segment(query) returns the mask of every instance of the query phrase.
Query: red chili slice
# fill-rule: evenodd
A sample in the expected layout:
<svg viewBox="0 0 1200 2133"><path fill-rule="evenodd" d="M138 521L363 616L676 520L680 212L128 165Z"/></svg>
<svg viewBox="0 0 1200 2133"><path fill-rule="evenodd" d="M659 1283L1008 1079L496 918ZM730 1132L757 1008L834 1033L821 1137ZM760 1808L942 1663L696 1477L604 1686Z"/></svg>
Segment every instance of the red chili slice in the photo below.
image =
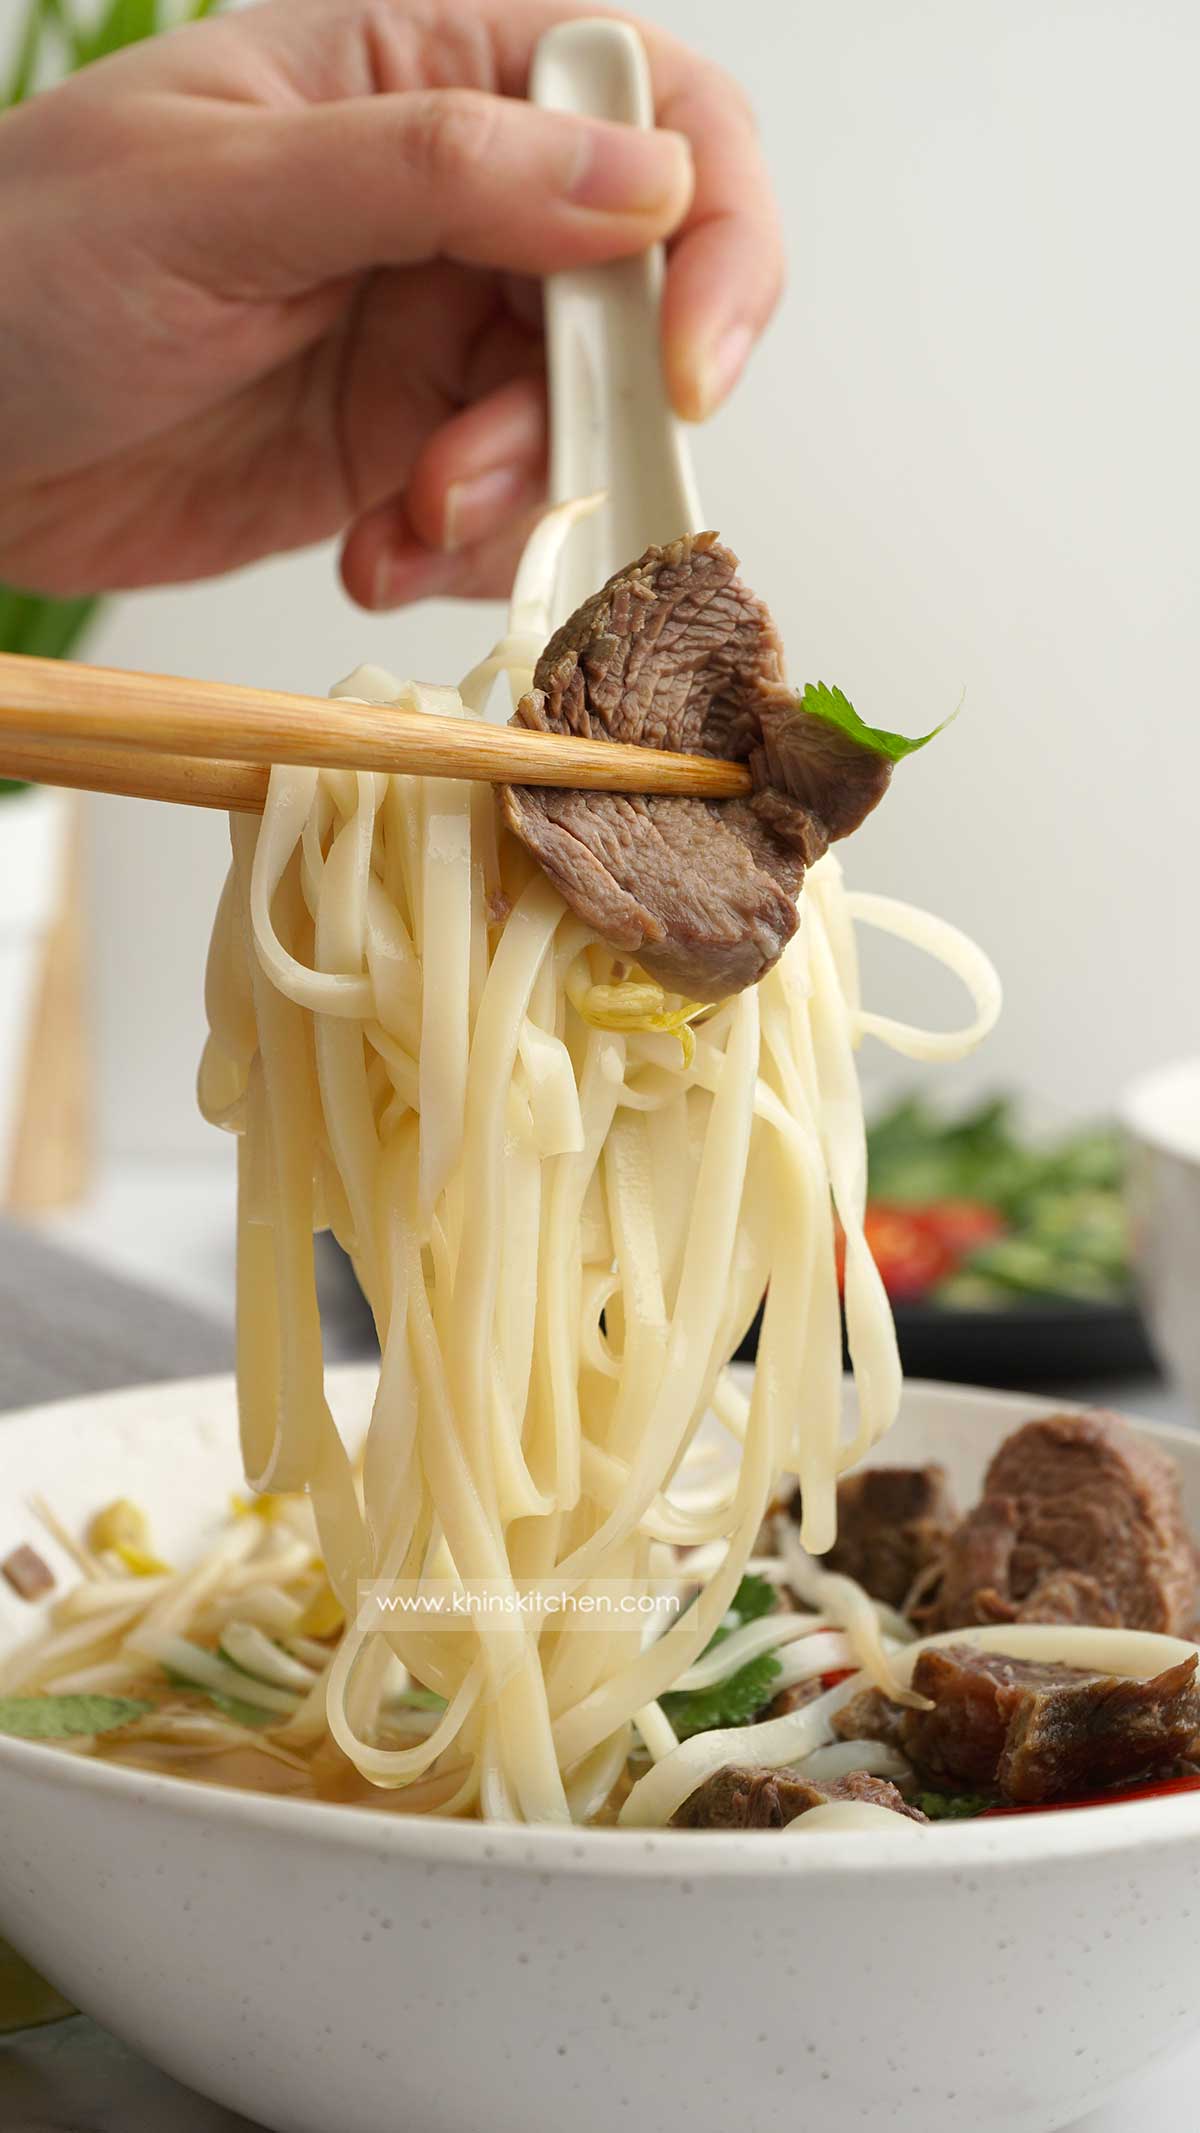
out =
<svg viewBox="0 0 1200 2133"><path fill-rule="evenodd" d="M1200 1772L1155 1781L1151 1780L1139 1785L1030 1805L1015 1804L985 1809L976 1819L1025 1815L1123 1803L1127 1801L1200 1791Z"/></svg>
<svg viewBox="0 0 1200 2133"><path fill-rule="evenodd" d="M853 1667L847 1667L838 1669L831 1669L821 1674L820 1681L822 1690L829 1690L850 1678L860 1670Z"/></svg>

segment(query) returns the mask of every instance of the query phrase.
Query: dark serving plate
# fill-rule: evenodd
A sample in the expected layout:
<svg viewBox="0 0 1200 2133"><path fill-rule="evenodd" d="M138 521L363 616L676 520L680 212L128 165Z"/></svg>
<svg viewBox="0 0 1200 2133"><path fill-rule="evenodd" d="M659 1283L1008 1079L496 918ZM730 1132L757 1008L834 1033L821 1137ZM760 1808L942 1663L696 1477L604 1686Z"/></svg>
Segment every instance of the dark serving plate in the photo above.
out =
<svg viewBox="0 0 1200 2133"><path fill-rule="evenodd" d="M1133 1305L1102 1305L1049 1300L1043 1304L1023 1302L1006 1309L971 1310L912 1304L894 1307L901 1360L906 1375L975 1384L1024 1387L1061 1381L1132 1377L1155 1373L1156 1366L1140 1315ZM757 1319L737 1355L740 1360L752 1360L757 1348Z"/></svg>
<svg viewBox="0 0 1200 2133"><path fill-rule="evenodd" d="M1022 1303L1005 1310L954 1310L934 1305L900 1305L894 1310L902 1362L906 1375L975 1384L1030 1387L1061 1381L1132 1377L1154 1373L1155 1365L1140 1316L1132 1305L1108 1306L1047 1301L1044 1305ZM374 1327L349 1262L327 1233L318 1240L317 1267L328 1361L370 1355L375 1350ZM758 1318L738 1351L738 1360L752 1360L757 1350Z"/></svg>

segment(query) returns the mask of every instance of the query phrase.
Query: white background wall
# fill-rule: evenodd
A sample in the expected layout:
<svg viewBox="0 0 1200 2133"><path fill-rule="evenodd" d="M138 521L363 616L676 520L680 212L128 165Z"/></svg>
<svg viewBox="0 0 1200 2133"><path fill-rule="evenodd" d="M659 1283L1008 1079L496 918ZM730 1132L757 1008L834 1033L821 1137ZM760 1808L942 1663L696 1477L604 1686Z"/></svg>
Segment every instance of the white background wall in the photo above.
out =
<svg viewBox="0 0 1200 2133"><path fill-rule="evenodd" d="M898 772L893 794L848 855L853 878L952 914L994 952L1007 982L1006 1018L984 1059L939 1081L946 1091L1012 1081L1055 1110L1103 1108L1141 1065L1198 1046L1194 929L1200 632L1196 585L1198 268L1194 231L1200 172L1195 106L1200 14L1190 0L651 0L643 9L731 66L757 103L786 221L792 280L785 307L745 386L696 447L708 508L782 621L796 679L836 679L871 721L921 731L967 694L953 731ZM209 1144L191 1109L204 943L225 854L220 820L97 801L90 820L103 1140L110 1155L182 1155ZM438 606L384 620L360 617L337 590L327 553L264 566L223 585L130 598L110 611L92 655L115 663L320 690L361 658L442 680L464 669L495 627L490 612ZM879 1004L953 1014L958 1002L904 959L867 964Z"/></svg>

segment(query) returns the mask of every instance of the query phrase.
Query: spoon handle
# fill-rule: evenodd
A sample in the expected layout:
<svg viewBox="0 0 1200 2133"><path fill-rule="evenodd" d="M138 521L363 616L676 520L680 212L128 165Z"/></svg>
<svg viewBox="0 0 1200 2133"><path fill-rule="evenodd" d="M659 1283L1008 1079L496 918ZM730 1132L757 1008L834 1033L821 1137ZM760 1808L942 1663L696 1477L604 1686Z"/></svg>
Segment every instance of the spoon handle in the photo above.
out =
<svg viewBox="0 0 1200 2133"><path fill-rule="evenodd" d="M558 575L553 619L557 624L616 570L649 546L704 527L687 445L667 400L660 355L660 317L664 264L662 246L653 246L637 257L552 275L545 288L551 430L550 495L555 503L605 490L605 503L573 527ZM615 20L581 19L556 25L538 41L531 73L530 98L545 107L649 128L655 121L647 53L635 29Z"/></svg>

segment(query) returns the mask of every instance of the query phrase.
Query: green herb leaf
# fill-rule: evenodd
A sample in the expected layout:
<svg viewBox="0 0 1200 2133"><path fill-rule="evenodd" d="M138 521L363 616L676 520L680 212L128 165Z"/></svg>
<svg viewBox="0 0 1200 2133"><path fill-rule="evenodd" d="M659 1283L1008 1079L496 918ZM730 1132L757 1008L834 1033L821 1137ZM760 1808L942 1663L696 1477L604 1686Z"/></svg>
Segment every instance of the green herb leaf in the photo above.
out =
<svg viewBox="0 0 1200 2133"><path fill-rule="evenodd" d="M945 1794L933 1791L922 1791L913 1796L911 1802L931 1820L972 1818L985 1812L995 1805L995 1800L981 1794Z"/></svg>
<svg viewBox="0 0 1200 2133"><path fill-rule="evenodd" d="M43 11L42 0L29 0L18 45L12 72L5 90L3 101L6 107L13 107L23 101L33 87L41 44Z"/></svg>
<svg viewBox="0 0 1200 2133"><path fill-rule="evenodd" d="M660 1698L661 1706L681 1740L698 1733L750 1724L772 1695L774 1684L781 1671L780 1659L773 1653L767 1653L749 1661L726 1679L705 1690L668 1692Z"/></svg>
<svg viewBox="0 0 1200 2133"><path fill-rule="evenodd" d="M778 1592L770 1581L760 1575L751 1573L743 1577L724 1618L705 1647L705 1653L710 1652L735 1630L772 1612L778 1603Z"/></svg>
<svg viewBox="0 0 1200 2133"><path fill-rule="evenodd" d="M659 1701L681 1740L695 1733L750 1723L769 1698L781 1668L779 1658L771 1651L751 1660L726 1679L705 1690L667 1692ZM708 1653L724 1641L732 1632L773 1612L779 1596L771 1581L753 1572L742 1578L726 1616L705 1648Z"/></svg>
<svg viewBox="0 0 1200 2133"><path fill-rule="evenodd" d="M76 67L84 66L152 36L160 28L158 0L110 0L110 4L92 28L75 33L73 55Z"/></svg>
<svg viewBox="0 0 1200 2133"><path fill-rule="evenodd" d="M418 1684L412 1684L393 1700L398 1708L443 1711L447 1706L447 1700L437 1693Z"/></svg>
<svg viewBox="0 0 1200 2133"><path fill-rule="evenodd" d="M735 1627L742 1627L773 1612L778 1604L778 1590L767 1578L751 1572L743 1577L730 1605L729 1615L737 1618L736 1623L727 1621L718 1630L709 1644L709 1650Z"/></svg>
<svg viewBox="0 0 1200 2133"><path fill-rule="evenodd" d="M846 735L851 740L894 763L927 745L957 716L957 711L928 733L919 737L909 737L866 725L842 691L820 683L807 683L800 700L803 710Z"/></svg>
<svg viewBox="0 0 1200 2133"><path fill-rule="evenodd" d="M66 658L80 642L98 607L98 600L89 597L60 601L23 593L6 586L0 586L0 651L50 658Z"/></svg>
<svg viewBox="0 0 1200 2133"><path fill-rule="evenodd" d="M97 1694L52 1695L31 1695L0 1698L0 1733L31 1740L46 1740L88 1736L116 1730L147 1714L153 1707L143 1701Z"/></svg>

